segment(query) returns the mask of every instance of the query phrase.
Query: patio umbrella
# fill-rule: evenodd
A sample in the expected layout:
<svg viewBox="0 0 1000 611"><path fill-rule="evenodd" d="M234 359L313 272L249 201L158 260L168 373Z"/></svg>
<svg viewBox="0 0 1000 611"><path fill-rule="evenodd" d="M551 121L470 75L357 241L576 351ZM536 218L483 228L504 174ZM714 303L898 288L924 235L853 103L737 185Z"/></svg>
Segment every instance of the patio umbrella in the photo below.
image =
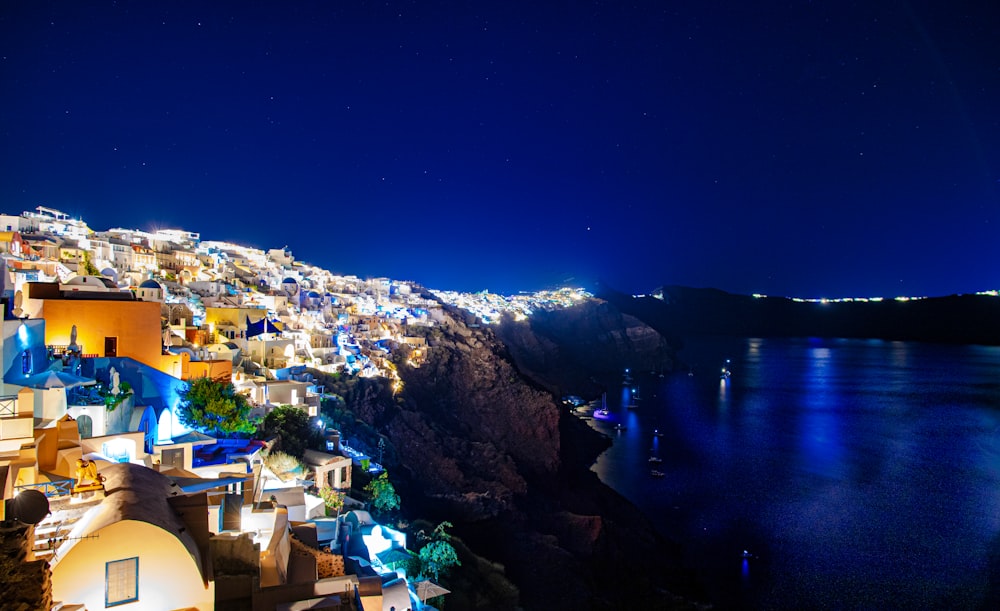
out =
<svg viewBox="0 0 1000 611"><path fill-rule="evenodd" d="M380 562L384 565L388 565L409 559L412 555L404 549L397 547L392 547L376 555Z"/></svg>
<svg viewBox="0 0 1000 611"><path fill-rule="evenodd" d="M28 387L49 389L56 388L71 388L79 386L88 386L96 384L95 380L79 376L65 371L52 370L48 370L43 372L29 376L16 382L17 384Z"/></svg>
<svg viewBox="0 0 1000 611"><path fill-rule="evenodd" d="M439 585L429 580L424 580L415 583L415 592L419 599L423 602L430 598L450 593L450 591Z"/></svg>

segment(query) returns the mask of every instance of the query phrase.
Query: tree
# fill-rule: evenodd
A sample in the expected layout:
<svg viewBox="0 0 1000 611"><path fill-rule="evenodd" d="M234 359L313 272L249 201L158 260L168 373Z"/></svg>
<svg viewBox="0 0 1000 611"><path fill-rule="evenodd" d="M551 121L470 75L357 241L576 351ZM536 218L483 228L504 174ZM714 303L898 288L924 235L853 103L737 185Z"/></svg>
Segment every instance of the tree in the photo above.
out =
<svg viewBox="0 0 1000 611"><path fill-rule="evenodd" d="M452 523L448 521L441 521L434 529L428 538L433 541L451 541L451 536L446 529L454 527ZM423 530L419 534L423 535Z"/></svg>
<svg viewBox="0 0 1000 611"><path fill-rule="evenodd" d="M383 472L380 476L370 481L363 489L372 496L372 504L376 510L383 513L400 508L400 497L396 492L394 487L388 478L388 472Z"/></svg>
<svg viewBox="0 0 1000 611"><path fill-rule="evenodd" d="M418 538L430 541L421 548L418 556L420 563L419 573L424 576L432 576L435 581L440 580L440 574L445 573L453 567L461 565L456 551L450 542L451 536L445 529L453 527L449 521L443 521L428 535L422 530L417 533Z"/></svg>
<svg viewBox="0 0 1000 611"><path fill-rule="evenodd" d="M325 439L321 430L314 426L310 426L310 418L305 410L289 405L279 405L266 415L262 423L261 432L265 438L280 436L279 448L286 453L301 459L306 449L325 450Z"/></svg>
<svg viewBox="0 0 1000 611"><path fill-rule="evenodd" d="M181 400L178 410L179 419L186 426L212 436L230 436L240 434L249 435L256 431L257 423L249 417L252 407L246 397L236 392L232 383L220 382L205 377L194 380L180 394Z"/></svg>
<svg viewBox="0 0 1000 611"><path fill-rule="evenodd" d="M447 541L440 540L431 542L422 547L419 553L419 558L421 566L420 573L425 576L433 576L434 581L439 581L441 573L445 573L452 567L461 565L454 547Z"/></svg>

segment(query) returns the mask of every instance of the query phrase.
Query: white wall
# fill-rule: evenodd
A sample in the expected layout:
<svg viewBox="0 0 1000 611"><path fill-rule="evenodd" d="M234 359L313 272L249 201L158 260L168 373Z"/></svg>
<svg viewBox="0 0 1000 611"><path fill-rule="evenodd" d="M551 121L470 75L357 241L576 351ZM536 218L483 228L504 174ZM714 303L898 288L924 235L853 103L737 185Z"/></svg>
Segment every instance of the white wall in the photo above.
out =
<svg viewBox="0 0 1000 611"><path fill-rule="evenodd" d="M118 522L98 531L99 538L78 540L62 559L57 562L52 571L53 598L64 603L84 604L89 611L105 609L106 562L138 557L138 602L111 607L124 610L165 611L190 607L205 611L214 610L214 582L205 587L197 566L187 550L176 537L149 523L128 520Z"/></svg>

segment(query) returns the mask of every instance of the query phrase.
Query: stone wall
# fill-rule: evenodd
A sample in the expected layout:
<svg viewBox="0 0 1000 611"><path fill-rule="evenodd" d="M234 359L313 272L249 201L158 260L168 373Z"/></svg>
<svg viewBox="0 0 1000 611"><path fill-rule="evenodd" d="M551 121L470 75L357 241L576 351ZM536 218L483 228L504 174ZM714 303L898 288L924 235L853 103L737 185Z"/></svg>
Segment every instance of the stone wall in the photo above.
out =
<svg viewBox="0 0 1000 611"><path fill-rule="evenodd" d="M52 608L51 570L46 560L33 560L32 550L34 537L34 526L12 520L0 522L0 604L5 611L33 611Z"/></svg>

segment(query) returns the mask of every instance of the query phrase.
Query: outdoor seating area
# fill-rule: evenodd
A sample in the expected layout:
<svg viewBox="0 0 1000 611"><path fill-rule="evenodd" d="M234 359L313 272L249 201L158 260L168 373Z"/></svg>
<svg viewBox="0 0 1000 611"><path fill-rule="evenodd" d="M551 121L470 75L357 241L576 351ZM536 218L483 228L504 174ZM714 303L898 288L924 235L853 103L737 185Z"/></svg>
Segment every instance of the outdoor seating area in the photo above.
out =
<svg viewBox="0 0 1000 611"><path fill-rule="evenodd" d="M255 453L265 446L264 442L256 440L236 439L218 439L215 444L201 446L196 449L193 456L193 467L199 467L232 463L242 460L247 460Z"/></svg>

